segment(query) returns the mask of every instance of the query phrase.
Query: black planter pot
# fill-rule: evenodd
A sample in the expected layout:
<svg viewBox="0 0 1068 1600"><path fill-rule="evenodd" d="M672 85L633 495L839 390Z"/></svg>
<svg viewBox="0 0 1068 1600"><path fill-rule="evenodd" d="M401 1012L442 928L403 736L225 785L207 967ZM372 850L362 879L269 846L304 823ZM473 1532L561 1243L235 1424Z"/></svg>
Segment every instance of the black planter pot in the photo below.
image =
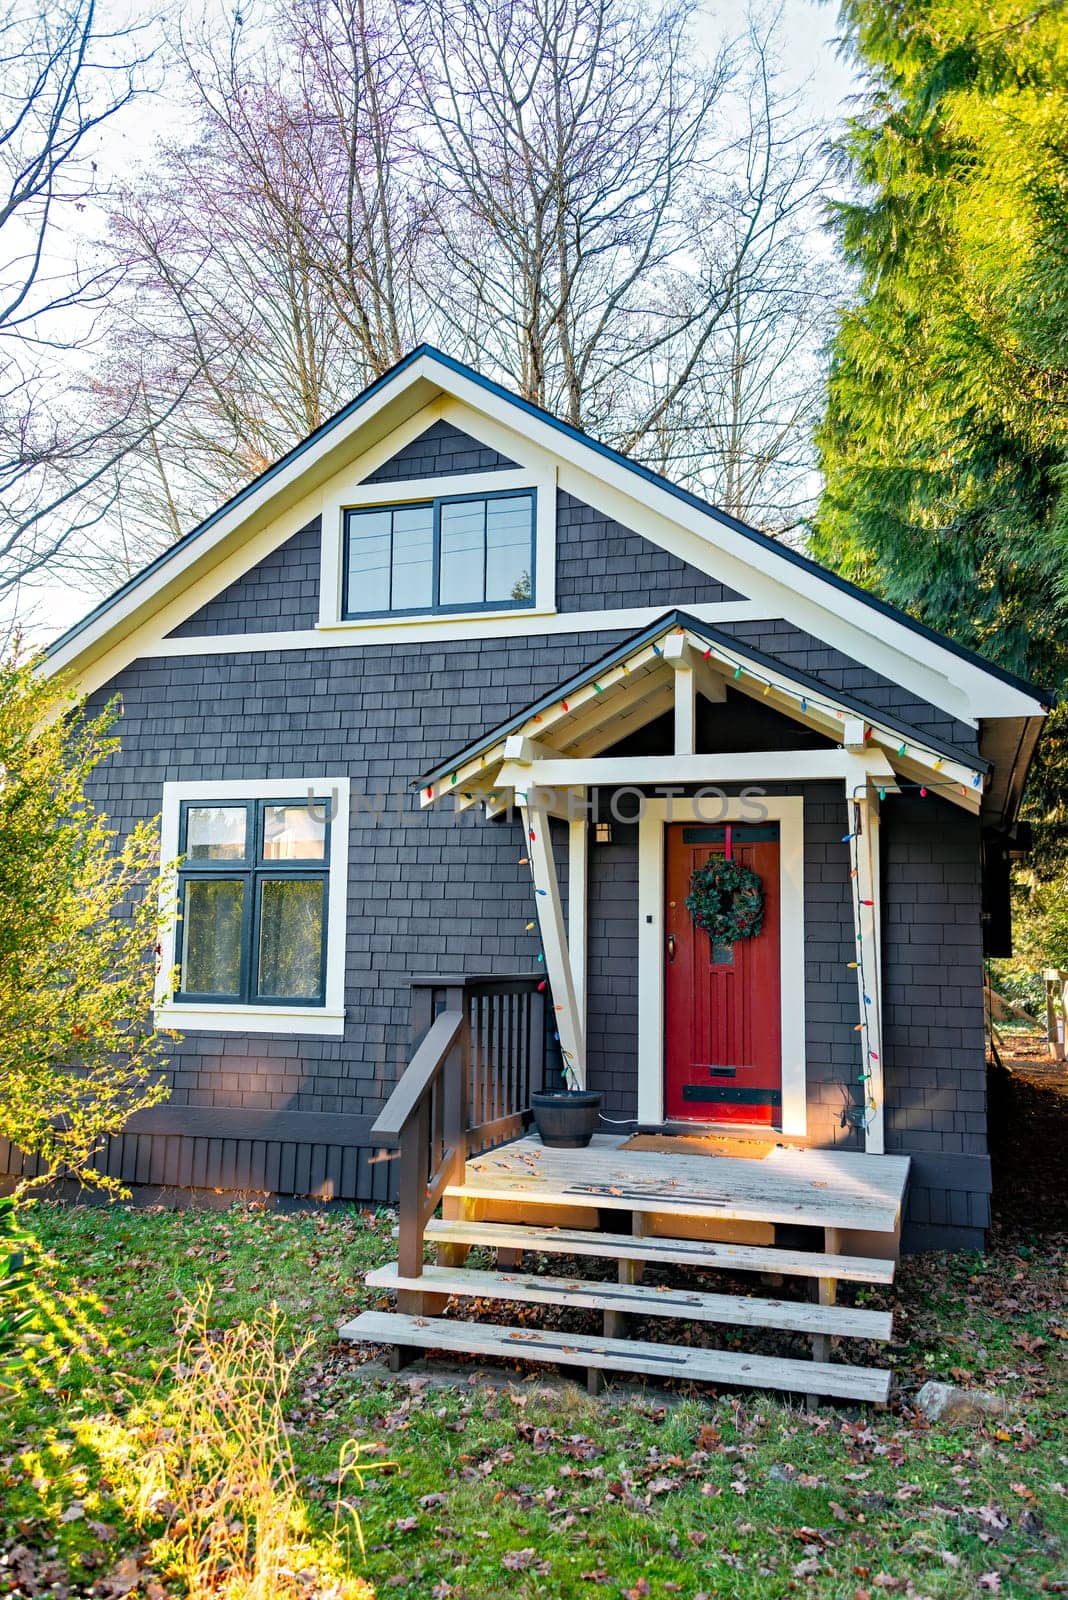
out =
<svg viewBox="0 0 1068 1600"><path fill-rule="evenodd" d="M561 1090L532 1093L531 1104L535 1121L544 1145L556 1148L581 1148L588 1145L598 1125L601 1094L584 1090Z"/></svg>

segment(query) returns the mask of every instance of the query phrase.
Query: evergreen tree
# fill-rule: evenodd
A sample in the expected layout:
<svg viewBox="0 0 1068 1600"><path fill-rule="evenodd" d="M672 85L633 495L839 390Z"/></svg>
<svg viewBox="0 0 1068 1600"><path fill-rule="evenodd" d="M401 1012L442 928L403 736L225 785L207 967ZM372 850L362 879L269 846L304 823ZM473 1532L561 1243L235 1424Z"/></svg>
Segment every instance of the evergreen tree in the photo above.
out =
<svg viewBox="0 0 1068 1600"><path fill-rule="evenodd" d="M851 121L843 147L861 196L837 212L843 247L858 276L859 293L836 332L828 405L819 440L826 486L812 540L813 554L997 662L1053 687L1068 677L1068 103L1068 7L1015 0L843 0L842 19L847 43L866 72L870 89L865 110ZM1039 816L1054 817L1068 762L1054 717L1032 801Z"/></svg>

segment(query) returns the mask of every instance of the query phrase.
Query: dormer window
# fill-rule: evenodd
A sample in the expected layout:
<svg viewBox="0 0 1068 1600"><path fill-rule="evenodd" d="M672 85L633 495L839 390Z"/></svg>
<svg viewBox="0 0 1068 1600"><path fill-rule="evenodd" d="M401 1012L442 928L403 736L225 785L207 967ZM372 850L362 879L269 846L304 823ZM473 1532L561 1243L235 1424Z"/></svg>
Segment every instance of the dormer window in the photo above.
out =
<svg viewBox="0 0 1068 1600"><path fill-rule="evenodd" d="M534 605L535 492L531 490L438 498L419 503L352 509L345 512L344 582L346 619L393 615L447 613L526 608Z"/></svg>

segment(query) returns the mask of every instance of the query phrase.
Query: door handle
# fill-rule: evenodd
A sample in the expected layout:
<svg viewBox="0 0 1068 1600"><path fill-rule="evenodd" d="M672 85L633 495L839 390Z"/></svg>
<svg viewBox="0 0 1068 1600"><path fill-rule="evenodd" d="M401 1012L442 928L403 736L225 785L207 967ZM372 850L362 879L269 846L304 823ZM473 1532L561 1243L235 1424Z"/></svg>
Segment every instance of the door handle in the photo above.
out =
<svg viewBox="0 0 1068 1600"><path fill-rule="evenodd" d="M667 942L668 960L673 963L675 959L676 949L676 937L674 933L668 934Z"/></svg>

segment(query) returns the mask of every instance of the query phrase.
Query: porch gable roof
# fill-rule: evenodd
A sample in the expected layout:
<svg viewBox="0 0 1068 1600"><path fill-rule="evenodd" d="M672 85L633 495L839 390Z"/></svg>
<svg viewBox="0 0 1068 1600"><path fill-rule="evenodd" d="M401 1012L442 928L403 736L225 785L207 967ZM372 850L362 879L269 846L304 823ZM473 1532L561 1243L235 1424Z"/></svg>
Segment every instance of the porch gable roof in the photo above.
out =
<svg viewBox="0 0 1068 1600"><path fill-rule="evenodd" d="M838 691L677 608L633 636L413 782L426 806L452 793L469 803L485 797L506 760L515 759L516 739L525 739L564 756L592 756L670 709L674 695L675 661L684 650L706 682L697 681L698 693L727 685L748 696L764 700L793 719L848 749L881 750L900 777L944 792L976 810L991 763L975 753L934 737L846 692Z"/></svg>

